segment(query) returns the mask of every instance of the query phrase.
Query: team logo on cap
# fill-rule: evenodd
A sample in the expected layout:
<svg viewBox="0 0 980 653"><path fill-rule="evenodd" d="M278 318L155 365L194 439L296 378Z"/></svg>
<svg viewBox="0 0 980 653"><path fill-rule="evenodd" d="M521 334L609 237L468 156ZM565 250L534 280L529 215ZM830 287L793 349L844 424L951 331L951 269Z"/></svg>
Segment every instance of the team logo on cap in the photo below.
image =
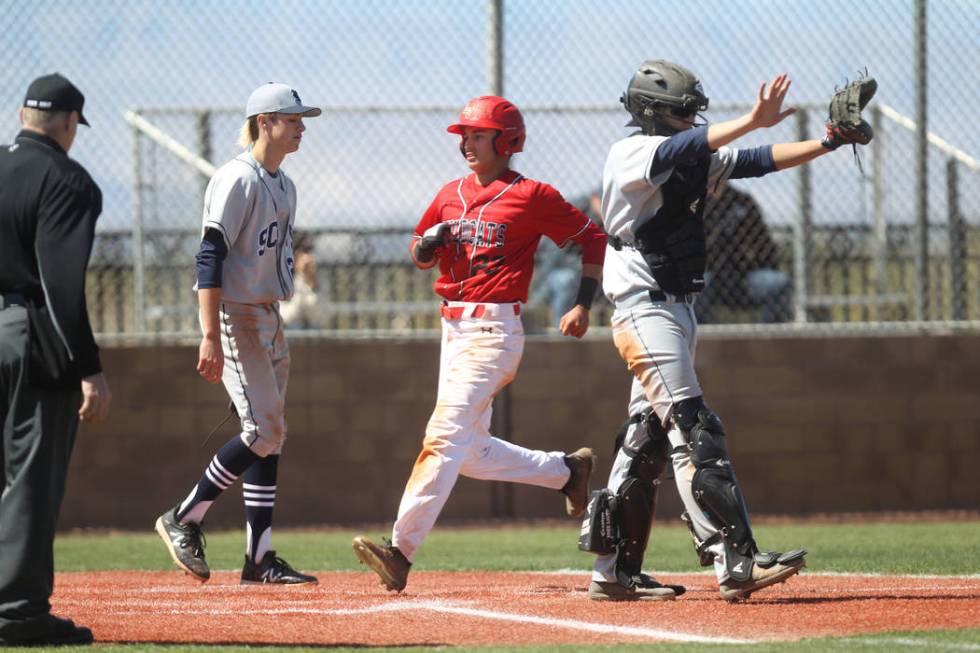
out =
<svg viewBox="0 0 980 653"><path fill-rule="evenodd" d="M480 109L478 105L472 104L468 104L463 110L461 116L463 119L470 120L475 120L480 118Z"/></svg>
<svg viewBox="0 0 980 653"><path fill-rule="evenodd" d="M297 91L293 90L291 90L292 96L294 97L296 105L298 106L302 106L302 102L299 95L298 95Z"/></svg>

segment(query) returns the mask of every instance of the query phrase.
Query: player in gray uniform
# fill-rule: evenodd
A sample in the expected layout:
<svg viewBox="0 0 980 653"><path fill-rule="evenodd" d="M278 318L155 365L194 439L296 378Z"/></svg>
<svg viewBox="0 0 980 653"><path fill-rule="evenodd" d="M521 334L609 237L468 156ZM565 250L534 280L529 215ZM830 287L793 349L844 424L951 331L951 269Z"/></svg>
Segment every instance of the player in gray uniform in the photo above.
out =
<svg viewBox="0 0 980 653"><path fill-rule="evenodd" d="M709 107L699 79L688 69L665 60L644 61L632 78L622 99L637 131L611 146L603 173L602 217L609 241L604 267L603 290L615 307L612 322L615 345L634 376L629 405L629 416L618 436L619 447L607 488L593 494L579 547L598 553L588 594L592 600L662 600L675 598L684 588L664 585L640 572L654 513L659 478L669 458L702 566L714 566L722 597L739 601L761 588L786 580L805 566L805 551L760 552L753 537L747 509L726 451L725 432L719 417L706 406L694 367L697 326L692 303L704 285L705 241L702 214L707 188L729 178L755 177L805 163L838 147L834 137L744 149L725 146L753 130L776 125L796 110L781 108L791 83L785 73L760 86L754 109L741 117L716 124L696 123L695 116Z"/></svg>
<svg viewBox="0 0 980 653"><path fill-rule="evenodd" d="M297 92L285 84L269 83L259 87L249 96L240 144L247 150L217 170L206 189L201 246L197 258L197 290L203 334L197 370L210 383L222 381L241 420L241 431L217 452L201 477L184 500L158 518L156 528L178 567L202 582L209 580L201 524L211 503L242 474L248 536L241 583L315 584L317 578L296 571L271 549L271 526L277 486L277 466L286 436L284 409L290 357L277 304L293 295L292 227L296 210L296 186L279 166L287 154L297 151L305 128L302 118L320 116L321 109L304 105Z"/></svg>

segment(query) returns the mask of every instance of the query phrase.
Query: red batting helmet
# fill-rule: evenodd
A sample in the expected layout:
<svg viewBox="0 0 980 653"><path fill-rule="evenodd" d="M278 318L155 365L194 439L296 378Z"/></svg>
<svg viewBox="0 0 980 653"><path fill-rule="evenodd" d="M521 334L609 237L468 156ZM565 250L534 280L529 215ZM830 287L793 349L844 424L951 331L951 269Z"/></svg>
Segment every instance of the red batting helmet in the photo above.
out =
<svg viewBox="0 0 980 653"><path fill-rule="evenodd" d="M446 131L462 135L464 127L498 130L500 133L495 140L495 148L498 154L507 155L523 151L525 136L525 128L523 118L517 107L506 99L495 96L482 96L470 100L462 110L458 122L449 126Z"/></svg>

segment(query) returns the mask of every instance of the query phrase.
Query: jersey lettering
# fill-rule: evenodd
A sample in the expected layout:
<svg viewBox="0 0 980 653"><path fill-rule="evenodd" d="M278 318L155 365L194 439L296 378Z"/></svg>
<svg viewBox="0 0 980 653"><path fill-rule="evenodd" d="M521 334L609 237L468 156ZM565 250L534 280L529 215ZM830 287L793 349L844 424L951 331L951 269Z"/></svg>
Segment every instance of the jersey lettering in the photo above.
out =
<svg viewBox="0 0 980 653"><path fill-rule="evenodd" d="M503 265L505 258L503 255L496 255L492 256L485 254L474 256L472 268L475 272L483 272L488 276L492 276L496 274Z"/></svg>
<svg viewBox="0 0 980 653"><path fill-rule="evenodd" d="M259 234L259 248L257 252L258 256L262 256L266 250L275 247L278 242L278 237L279 225L278 221L273 221L263 230Z"/></svg>
<svg viewBox="0 0 980 653"><path fill-rule="evenodd" d="M505 244L505 237L507 228L507 224L505 223L499 225L496 236L495 247L503 248Z"/></svg>
<svg viewBox="0 0 980 653"><path fill-rule="evenodd" d="M480 230L477 234L477 219L460 218L446 222L451 225L451 233L454 241L466 245L478 247L488 247L501 248L505 247L505 237L507 224L490 221L479 220L479 226Z"/></svg>

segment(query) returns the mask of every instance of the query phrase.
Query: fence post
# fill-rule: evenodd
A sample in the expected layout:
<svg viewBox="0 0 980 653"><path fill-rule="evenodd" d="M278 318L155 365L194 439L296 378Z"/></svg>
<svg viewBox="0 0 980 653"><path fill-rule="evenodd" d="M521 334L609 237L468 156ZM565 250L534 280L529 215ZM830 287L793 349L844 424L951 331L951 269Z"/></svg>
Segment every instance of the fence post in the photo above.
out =
<svg viewBox="0 0 980 653"><path fill-rule="evenodd" d="M959 199L958 166L954 157L948 157L946 166L947 178L948 234L948 253L950 269L950 280L952 319L958 321L966 319L967 312L967 291L968 277L966 271L967 249L967 235L963 218L959 210Z"/></svg>
<svg viewBox="0 0 980 653"><path fill-rule="evenodd" d="M880 298L887 292L887 272L888 232L886 218L884 212L884 194L882 148L881 144L884 124L879 107L876 105L871 108L871 116L875 137L872 141L872 198L873 228L872 249L875 295ZM875 302L872 306L873 320L881 320L881 306Z"/></svg>
<svg viewBox="0 0 980 653"><path fill-rule="evenodd" d="M504 71L503 48L504 33L503 20L503 0L487 0L486 5L487 24L486 29L486 75L490 94L503 97L504 93ZM508 384L497 395L493 401L492 426L495 436L506 441L512 441L512 402L511 388ZM510 518L515 517L513 484L494 481L491 486L491 516Z"/></svg>
<svg viewBox="0 0 980 653"><path fill-rule="evenodd" d="M504 35L503 26L503 0L487 0L486 5L487 24L486 29L486 75L490 95L503 96L504 91L503 42Z"/></svg>
<svg viewBox="0 0 980 653"><path fill-rule="evenodd" d="M811 176L809 163L799 166L798 181L798 196L800 215L794 229L793 245L794 277L794 322L805 323L809 319L807 307L809 291L811 232ZM808 111L801 108L797 113L797 140L807 140Z"/></svg>
<svg viewBox="0 0 980 653"><path fill-rule="evenodd" d="M134 320L135 331L140 334L146 333L144 283L144 223L142 195L143 189L141 150L142 135L139 129L134 125L132 129L133 133L133 196L132 200L134 223L132 248L133 262Z"/></svg>
<svg viewBox="0 0 980 653"><path fill-rule="evenodd" d="M927 35L926 0L915 0L915 41L916 145L916 206L918 246L916 250L917 298L914 317L918 322L930 318L929 290L930 286L929 255L928 184L927 64Z"/></svg>

